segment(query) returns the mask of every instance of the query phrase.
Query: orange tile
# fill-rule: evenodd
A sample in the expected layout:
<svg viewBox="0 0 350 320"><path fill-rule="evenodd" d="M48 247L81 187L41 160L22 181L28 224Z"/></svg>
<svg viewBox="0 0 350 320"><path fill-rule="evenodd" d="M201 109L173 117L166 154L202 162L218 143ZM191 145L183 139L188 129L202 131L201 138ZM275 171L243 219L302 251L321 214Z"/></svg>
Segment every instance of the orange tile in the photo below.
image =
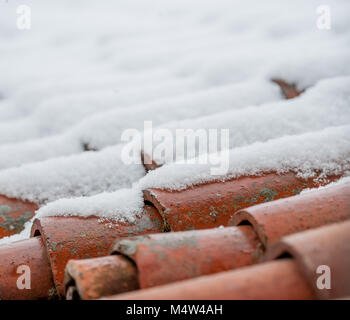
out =
<svg viewBox="0 0 350 320"><path fill-rule="evenodd" d="M163 218L166 224L167 229L173 231L180 231L213 228L221 225L227 226L230 219L237 211L257 204L266 202L295 195L305 188L312 188L320 185L326 182L316 182L312 179L306 180L299 178L293 173L288 173L279 175L274 173L268 173L261 176L247 176L222 182L213 182L196 185L180 191L174 191L155 189L148 189L144 191L144 199L155 207ZM329 177L328 182L340 178L335 176Z"/></svg>
<svg viewBox="0 0 350 320"><path fill-rule="evenodd" d="M138 289L139 287L138 283L136 266L123 256L116 255L101 258L97 258L78 260L71 260L67 263L65 280L66 298L70 300L77 299L82 299L87 300L94 299L114 293L121 293Z"/></svg>
<svg viewBox="0 0 350 320"><path fill-rule="evenodd" d="M315 296L319 299L334 299L350 295L350 277L349 273L350 267L350 221L337 223L295 234L285 237L279 242L271 246L266 253L265 260L275 259L283 255L292 257L308 284L313 290ZM319 288L319 282L323 283L323 276L329 273L330 279L330 288Z"/></svg>
<svg viewBox="0 0 350 320"><path fill-rule="evenodd" d="M0 246L0 298L3 300L8 300L19 299L23 300L32 299L54 298L57 296L55 287L45 246L41 237L35 237L28 240L19 241L14 243ZM26 271L17 268L23 265L28 266L30 274L30 290L24 289L19 289L17 285L17 281L22 281L18 278Z"/></svg>
<svg viewBox="0 0 350 320"><path fill-rule="evenodd" d="M292 99L298 96L306 90L297 90L295 84L288 83L285 81L281 79L272 79L272 81L278 85L279 85L280 88L282 93L286 99Z"/></svg>
<svg viewBox="0 0 350 320"><path fill-rule="evenodd" d="M52 273L54 284L59 295L64 295L64 272L67 262L71 259L82 259L107 255L110 247L117 238L131 236L153 232L161 232L163 224L161 218L152 207L145 206L145 214L133 224L121 223L112 223L108 221L101 221L98 217L92 216L88 218L76 217L45 217L35 220L32 229L32 236L43 240L44 247L37 248L33 255L33 260L38 254L47 256L49 260L49 266L44 258L41 266L39 261L35 262L48 273ZM0 248L4 250L1 262L1 267L5 270L12 270L13 266L17 266L19 261L23 261L22 256L16 256L22 252L26 252L25 259L30 261L32 257L31 253L32 239L20 242L16 242L11 245L13 253L2 246ZM6 286L12 282L4 277L0 277L1 294L9 290ZM37 296L33 293L32 298L39 298L41 294ZM49 281L45 284L49 287Z"/></svg>
<svg viewBox="0 0 350 320"><path fill-rule="evenodd" d="M28 221L33 217L35 212L38 208L37 204L17 199L9 198L0 194L0 238L18 233L23 230L24 224Z"/></svg>
<svg viewBox="0 0 350 320"><path fill-rule="evenodd" d="M318 227L323 225L350 219L350 183L345 184L340 184L311 192L304 193L296 196L265 203L247 208L236 213L230 220L229 225L235 226L245 224L252 225L254 229L257 233L264 247L278 240L283 236Z"/></svg>
<svg viewBox="0 0 350 320"><path fill-rule="evenodd" d="M288 259L270 262L217 274L174 283L168 285L111 296L104 299L117 300L222 300L247 299L251 300L270 299L314 299L313 293L303 279L293 261Z"/></svg>

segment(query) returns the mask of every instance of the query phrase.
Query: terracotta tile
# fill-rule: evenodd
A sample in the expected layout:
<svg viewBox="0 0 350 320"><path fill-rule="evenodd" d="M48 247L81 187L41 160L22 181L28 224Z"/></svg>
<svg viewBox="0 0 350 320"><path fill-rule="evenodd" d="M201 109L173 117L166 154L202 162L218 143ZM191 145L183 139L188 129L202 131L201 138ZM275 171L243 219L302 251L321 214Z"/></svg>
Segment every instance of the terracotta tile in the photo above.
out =
<svg viewBox="0 0 350 320"><path fill-rule="evenodd" d="M28 240L19 241L14 243L0 246L0 289L1 287L0 296L2 300L20 299L22 300L33 299L54 298L57 296L48 258L43 241L41 237L35 237ZM30 267L30 290L24 289L20 290L17 285L17 281L20 281L19 278L25 271L17 268L23 265Z"/></svg>
<svg viewBox="0 0 350 320"><path fill-rule="evenodd" d="M96 293L103 295L117 293L120 289L119 283L131 282L133 288L134 279L129 277L129 270L136 267L137 283L140 288L147 288L181 280L218 272L252 264L254 260L253 252L258 243L255 233L251 227L244 226L237 228L229 228L182 232L155 234L129 238L117 241L112 252L117 256L85 260L84 265L87 270L86 275L84 269L80 268L82 277L72 273L70 269L66 269L67 278L74 279L75 287L79 287L79 293L81 298L97 298ZM106 265L108 265L108 275L109 283L104 287ZM120 266L120 254L130 262ZM97 288L94 294L90 294L91 288ZM91 277L91 269L95 274ZM128 289L128 285L123 285Z"/></svg>
<svg viewBox="0 0 350 320"><path fill-rule="evenodd" d="M316 182L312 179L306 180L299 178L293 173L288 173L280 175L273 173L269 173L262 176L249 176L228 180L224 182L213 182L194 186L181 191L172 191L156 189L148 189L144 191L144 199L156 208L165 221L167 230L176 231L180 231L211 228L221 226L227 226L230 219L237 211L257 204L266 202L295 195L305 188L312 188L320 185L325 182ZM333 176L329 178L328 182L340 177Z"/></svg>
<svg viewBox="0 0 350 320"><path fill-rule="evenodd" d="M282 93L286 99L292 99L298 96L305 91L305 89L301 90L297 90L295 84L289 83L281 79L272 79L272 81L278 85L279 85L280 88Z"/></svg>
<svg viewBox="0 0 350 320"><path fill-rule="evenodd" d="M90 299L94 299L114 293L121 293L138 289L137 269L133 263L123 256L116 255L99 258L76 260L71 260L67 263L65 280L66 294L66 298L70 300L77 299L82 299L86 300Z"/></svg>
<svg viewBox="0 0 350 320"><path fill-rule="evenodd" d="M161 165L156 163L153 159L151 160L150 161L151 157L148 154L142 151L141 154L141 160L144 167L147 173L148 172L156 169L160 167L161 167Z"/></svg>
<svg viewBox="0 0 350 320"><path fill-rule="evenodd" d="M314 299L313 293L305 282L303 278L300 274L294 262L290 259L284 259L270 262L226 272L179 282L163 286L121 294L105 298L105 299L122 300L220 300L247 299L251 300L266 299Z"/></svg>
<svg viewBox="0 0 350 320"><path fill-rule="evenodd" d="M18 233L23 230L24 224L28 221L33 217L35 212L39 207L34 203L17 199L9 198L0 194L0 238Z"/></svg>
<svg viewBox="0 0 350 320"><path fill-rule="evenodd" d="M322 189L312 192L303 193L303 194L250 207L240 211L231 218L229 225L235 226L245 224L252 225L254 229L257 233L264 247L278 240L283 236L318 227L323 225L350 219L350 183L344 183Z"/></svg>
<svg viewBox="0 0 350 320"><path fill-rule="evenodd" d="M112 223L108 221L101 221L98 217L90 216L89 218L75 217L46 217L35 220L32 229L32 236L37 237L43 240L44 247L40 247L41 252L40 254L48 257L50 266L43 260L42 268L47 268L47 272L52 272L55 287L59 295L64 295L64 272L67 262L71 259L81 259L108 255L110 247L117 238L131 236L153 232L162 232L162 221L153 207L145 206L145 214L133 224L119 223ZM17 261L22 260L21 257L14 256L8 251L8 257L2 261L2 268L10 270L12 267L17 265ZM13 243L13 250L20 246L21 250L26 251L25 246L28 246L28 259L31 259L30 247L32 239ZM6 286L9 282L4 278L0 278L0 282L1 292L6 291Z"/></svg>
<svg viewBox="0 0 350 320"><path fill-rule="evenodd" d="M315 296L320 299L332 299L350 295L350 278L349 274L350 266L350 221L338 223L299 233L285 237L279 242L271 246L266 254L265 260L274 259L287 255L292 257L308 284L313 290ZM326 266L330 272L331 289L319 289L318 284L321 275L325 275L328 271L319 269L325 268L319 266Z"/></svg>
<svg viewBox="0 0 350 320"><path fill-rule="evenodd" d="M138 283L141 289L162 285L173 282L228 270L234 269L256 263L264 252L267 245L277 241L284 236L337 221L342 221L350 218L350 184L342 184L276 201L251 207L238 213L230 220L234 224L246 223L248 217L252 224L240 225L236 227L218 228L202 230L153 234L117 240L112 253L122 254L129 259L131 265L137 265ZM92 278L89 271L86 277L73 279L82 287L81 292L88 291L88 287L96 287L97 274ZM113 261L110 257L91 259L92 268L98 263L103 265L104 259L111 265ZM110 285L105 288L100 288L100 292L113 294L119 291ZM111 272L108 277L116 283L120 280L120 274L115 274ZM100 278L103 278L104 269L95 268L94 273L101 273ZM89 260L85 260L85 265L90 264ZM120 261L116 260L117 267Z"/></svg>

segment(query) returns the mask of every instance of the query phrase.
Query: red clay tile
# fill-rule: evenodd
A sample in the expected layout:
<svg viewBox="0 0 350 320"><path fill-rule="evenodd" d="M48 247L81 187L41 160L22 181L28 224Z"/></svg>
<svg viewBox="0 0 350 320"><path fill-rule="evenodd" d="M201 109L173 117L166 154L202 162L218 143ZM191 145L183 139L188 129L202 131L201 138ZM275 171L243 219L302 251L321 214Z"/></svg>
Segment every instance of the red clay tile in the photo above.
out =
<svg viewBox="0 0 350 320"><path fill-rule="evenodd" d="M111 296L104 299L121 300L220 300L243 299L313 299L314 295L303 278L299 273L298 269L295 264L291 259L284 259L282 260L274 261L235 270L174 283L168 285Z"/></svg>
<svg viewBox="0 0 350 320"><path fill-rule="evenodd" d="M303 232L285 237L279 242L269 248L266 254L265 260L273 259L287 255L293 258L298 268L317 298L322 299L334 299L350 295L350 277L349 273L350 267L350 221L338 223ZM317 286L317 281L324 272L317 269L321 266L325 266L329 267L330 273L331 285L331 289L319 289Z"/></svg>
<svg viewBox="0 0 350 320"><path fill-rule="evenodd" d="M271 80L279 86L283 94L286 99L292 99L298 96L306 90L298 90L296 89L296 85L294 84L287 83L287 82L281 79L273 79Z"/></svg>
<svg viewBox="0 0 350 320"><path fill-rule="evenodd" d="M230 220L229 225L235 225L248 224L252 225L265 248L270 244L275 242L283 236L314 228L328 224L343 221L350 218L350 184L340 184L311 192L250 207L236 213Z"/></svg>
<svg viewBox="0 0 350 320"><path fill-rule="evenodd" d="M125 282L131 281L131 288L134 284L134 279L129 277L129 270L135 268L135 277L140 288L147 288L181 280L232 269L251 264L254 260L253 252L258 243L255 233L251 227L247 226L237 228L229 228L159 234L154 234L145 236L133 237L117 241L112 251L116 256L92 259L88 259L83 262L87 272L80 268L81 274L74 273L67 267L66 271L67 279L72 279L79 292L81 298L85 299L98 298L97 294L104 295L111 295L117 293L122 286L117 283L123 284L126 288ZM120 266L120 253L129 260L129 265L124 262L123 267ZM105 270L108 264L108 278L109 282L104 288ZM92 277L91 271L95 272ZM92 294L90 288L94 290ZM122 271L124 267L126 272ZM124 273L126 278L123 278Z"/></svg>
<svg viewBox="0 0 350 320"><path fill-rule="evenodd" d="M150 156L142 151L141 154L141 160L144 167L146 171L146 172L157 169L158 168L162 166L158 164L150 157Z"/></svg>
<svg viewBox="0 0 350 320"><path fill-rule="evenodd" d="M64 294L64 286L63 284L65 267L69 259L81 259L107 255L110 247L117 238L162 231L162 220L154 208L149 206L145 206L146 213L133 224L119 223L112 223L108 221L100 221L98 217L90 216L89 218L75 217L46 217L35 220L32 229L32 236L43 239L44 247L40 247L41 252L40 255L44 255L48 257L50 265L48 266L44 259L42 268L47 268L45 272L52 272L54 283L59 296ZM2 268L11 270L21 258L11 254L11 252L7 251L7 257L2 264ZM32 239L21 242L13 243L12 251L18 246L25 252L27 252L29 261L31 258L30 248ZM10 282L6 278L0 278L1 292L9 290L6 286ZM32 296L33 299L40 297Z"/></svg>
<svg viewBox="0 0 350 320"><path fill-rule="evenodd" d="M146 213L140 217L135 224L102 222L104 223L99 222L99 218L91 216L88 219L79 217L46 217L34 222L32 230L32 235L36 235L40 234L44 240L51 265L57 290L60 294L64 295L64 288L63 284L65 267L69 259L81 259L93 257L103 256L108 254L108 250L114 241L119 237L127 237L129 236L162 231L162 220L153 207L145 206Z"/></svg>
<svg viewBox="0 0 350 320"><path fill-rule="evenodd" d="M293 173L288 173L280 175L273 173L269 173L262 176L247 176L222 182L213 182L194 186L181 191L172 191L156 189L148 189L144 191L144 197L145 201L150 202L158 211L165 221L167 230L176 231L181 231L197 229L203 229L217 227L221 225L226 226L231 216L241 209L246 208L261 203L298 194L302 190L306 188L312 188L321 185L323 182L318 183L311 179L305 180L298 177ZM332 176L328 181L332 181L340 177Z"/></svg>
<svg viewBox="0 0 350 320"><path fill-rule="evenodd" d="M349 275L350 265L350 220L299 233L288 236L270 247L265 259L285 258L253 266L223 273L204 277L146 290L142 290L111 297L111 299L234 299L300 299L311 298L332 299L345 297L350 294L350 279ZM317 270L321 266L326 266L330 268L331 282L331 289L317 289L317 281L324 272Z"/></svg>
<svg viewBox="0 0 350 320"><path fill-rule="evenodd" d="M259 242L255 240L255 233L251 226L242 226L237 227L223 228L193 232L151 235L143 243L139 241L146 238L132 238L118 242L118 251L134 261L140 273L138 284L142 289L147 287L238 267L248 264L253 263L256 256L256 248L260 248ZM88 219L79 217L48 217L36 220L33 226L32 235L44 239L45 247L37 246L35 255L48 255L51 266L55 287L61 296L64 291L63 280L65 267L69 259L82 259L92 257L105 256L114 239L153 232L159 232L163 230L163 221L155 208L147 205L146 209L148 213L135 225L128 225L124 224L116 225L106 221L102 223L96 216ZM273 202L268 207L278 207L280 202L287 200L291 215L284 224L293 228L280 228L279 233L273 235L275 240L283 235L328 223L348 218L347 210L348 206L346 199L348 190L344 184L338 186L303 194L292 198ZM308 204L304 208L319 209L318 217L310 223L305 223L305 219L311 216L308 210L293 209L293 203L300 209L300 199L308 199ZM2 264L2 268L10 268L19 264L20 257L12 256L4 248L3 255L6 263ZM33 294L30 298L41 298L44 292L52 292L52 278L43 283L44 289ZM80 283L76 280L76 275L73 271L70 279L75 281L67 295L73 296L78 290ZM6 276L3 281L0 277L0 286L4 288L14 282L12 278ZM96 274L91 279L93 285L98 288L98 283L93 284L99 276L98 268L91 267ZM29 241L19 242L20 250L27 251L25 245L31 246ZM110 271L117 267L111 265L117 258L107 257L107 264L111 267ZM44 262L41 266L47 274L51 274L50 267ZM100 291L110 293L108 285L104 287L101 285ZM80 292L86 291L82 295L94 295L81 286ZM333 217L331 214L332 208L329 204L333 204L337 210ZM123 286L128 290L128 283L123 282L125 278L119 278ZM82 265L88 270L89 260L93 261L98 259L89 259ZM271 216L279 214L279 209L271 210ZM105 258L101 258L102 270L106 267ZM267 207L267 203L253 208ZM123 265L132 266L130 260ZM83 285L91 284L88 278ZM131 254L129 248L134 248L135 252ZM321 194L313 200L314 194ZM189 245L194 241L196 246ZM14 251L17 244L13 243ZM250 207L246 212L252 212ZM302 213L296 215L297 210ZM283 192L289 189L283 188ZM324 205L323 200L329 206ZM210 262L205 261L209 257ZM226 239L233 234L232 238Z"/></svg>
<svg viewBox="0 0 350 320"><path fill-rule="evenodd" d="M252 253L259 242L254 231L249 227L243 226L239 228L220 228L195 231L154 234L139 237L117 240L112 253L124 254L137 265L139 283L141 288L156 286L185 279L218 272L252 264L254 260Z"/></svg>
<svg viewBox="0 0 350 320"><path fill-rule="evenodd" d="M117 255L100 258L78 260L71 260L67 263L65 280L66 294L66 298L70 300L77 299L83 299L85 300L96 299L102 296L110 295L111 292L116 294L134 290L139 288L137 276L137 270L134 264L124 257L122 256Z"/></svg>
<svg viewBox="0 0 350 320"><path fill-rule="evenodd" d="M157 234L118 240L114 247L114 253L122 254L130 259L137 267L139 285L142 289L200 276L237 268L257 262L258 257L263 253L266 246L278 240L284 236L337 221L342 221L350 218L350 185L342 184L269 203L255 206L242 211L231 219L236 225L249 219L253 225L241 225L237 227L218 228L214 229ZM97 275L93 278L88 275L82 279L76 278L77 283L82 282L81 286L95 287ZM120 275L111 273L108 277L112 280L115 278L120 280ZM114 294L114 288L104 289L105 294ZM92 268L96 262L91 258ZM85 278L90 278L93 283L89 283ZM102 263L104 258L95 259ZM96 273L104 270L95 269ZM111 263L110 256L107 260ZM90 264L88 259L85 264ZM263 239L258 241L256 237Z"/></svg>
<svg viewBox="0 0 350 320"><path fill-rule="evenodd" d="M43 240L39 237L35 237L30 239L0 246L0 299L5 300L19 299L24 300L29 299L52 298L56 297L56 291L51 272L49 262L44 245ZM17 282L23 271L17 274L18 268L21 265L29 266L30 270L30 290L24 289L20 290L17 286Z"/></svg>
<svg viewBox="0 0 350 320"><path fill-rule="evenodd" d="M18 233L23 230L24 224L32 218L35 212L39 207L34 203L17 199L9 198L0 194L0 238Z"/></svg>

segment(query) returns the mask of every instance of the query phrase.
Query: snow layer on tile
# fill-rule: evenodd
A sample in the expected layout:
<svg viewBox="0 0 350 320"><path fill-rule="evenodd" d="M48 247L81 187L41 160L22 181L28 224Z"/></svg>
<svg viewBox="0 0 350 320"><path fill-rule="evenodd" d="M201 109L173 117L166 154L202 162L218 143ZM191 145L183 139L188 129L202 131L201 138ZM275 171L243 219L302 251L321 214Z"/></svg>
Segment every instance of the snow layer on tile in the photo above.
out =
<svg viewBox="0 0 350 320"><path fill-rule="evenodd" d="M82 152L84 144L94 149L100 149L120 142L123 131L127 129L134 129L143 130L144 121L151 119L155 126L172 120L199 116L214 113L219 110L225 110L242 108L248 105L279 99L279 88L274 84L261 79L253 80L231 85L222 86L205 91L196 92L169 98L160 99L156 101L95 114L86 118L62 134L40 139L26 141L21 143L0 145L0 168L9 168L23 164Z"/></svg>
<svg viewBox="0 0 350 320"><path fill-rule="evenodd" d="M345 126L331 127L318 131L310 132L298 135L285 136L277 139L273 139L264 143L258 142L243 147L232 149L228 155L228 160L227 174L221 178L212 174L211 169L219 164L182 164L172 163L150 172L143 178L139 182L140 187L144 189L149 187L173 190L179 190L197 184L217 180L224 180L245 175L257 175L266 172L274 171L280 173L291 171L295 171L300 176L305 178L315 176L315 170L319 170L319 178L332 174L338 174L350 169L350 125Z"/></svg>
<svg viewBox="0 0 350 320"><path fill-rule="evenodd" d="M35 202L40 204L62 198L84 196L89 196L103 192L113 191L127 187L131 187L132 183L136 181L145 175L145 170L141 164L133 164L127 165L122 161L121 156L122 145L117 145L98 152L87 152L82 154L52 159L5 170L0 170L0 193L9 197L24 199Z"/></svg>
<svg viewBox="0 0 350 320"><path fill-rule="evenodd" d="M317 180L330 174L338 174L350 170L350 126L342 126L338 127L332 127L319 131L299 135L287 136L262 143L257 143L244 147L234 149L230 151L228 174L220 177L211 175L211 165L182 165L175 163L169 164L150 172L134 184L132 188L120 190L113 193L97 195L93 197L86 197L75 199L60 199L40 208L36 216L80 215L85 216L92 214L106 218L132 221L142 211L143 203L142 190L149 188L156 188L174 190L180 190L194 185L211 181L224 180L245 175L257 175L267 172L274 171L279 173L294 171L303 178L315 177L315 170L318 170L320 174Z"/></svg>
<svg viewBox="0 0 350 320"><path fill-rule="evenodd" d="M144 174L141 166L131 170L120 163L114 147L100 153L73 154L82 152L84 143L93 148L101 148L118 143L122 131L127 128L142 128L144 120L153 120L156 126L169 121L202 116L263 103L281 98L276 86L270 83L270 78L280 78L297 85L299 89L307 88L310 92L296 101L269 105L274 112L286 106L286 115L292 119L294 106L306 116L300 121L311 126L310 133L299 130L301 123L288 127L291 131L276 130L270 137L261 121L256 122L255 128L248 122L253 111L237 111L243 117L237 125L247 134L228 155L230 160L227 178L273 170L280 172L293 170L304 176L311 176L316 168L325 174L349 169L349 128L339 116L339 112L346 103L348 90L339 93L339 99L333 100L336 91L321 93L318 103L312 88L319 80L350 75L350 34L349 21L350 2L346 0L329 1L305 0L288 1L268 0L264 1L204 0L189 1L151 0L107 1L102 4L90 0L32 1L0 2L0 131L3 143L0 147L0 169L37 161L45 161L0 171L0 192L36 201L58 200L40 209L39 214L51 215L62 214L94 214L113 217L131 219L133 214L138 214L142 204L141 189L148 187L179 189L195 184L223 178L210 175L211 165L190 165L170 164L150 173L131 188L115 191L119 188L127 188ZM15 25L15 9L18 4L29 4L33 13L33 25L31 30L20 32ZM316 8L321 4L330 6L332 19L331 30L318 30ZM312 121L314 114L321 117L323 111L329 115L319 126ZM120 183L118 175L121 171L132 178ZM254 142L259 136L253 131L257 127L264 142ZM76 199L59 199L73 196L81 197ZM319 102L321 111L314 110ZM344 120L349 115L344 108ZM20 125L27 134L18 131ZM115 89L120 94L114 99ZM101 156L105 152L112 156Z"/></svg>
<svg viewBox="0 0 350 320"><path fill-rule="evenodd" d="M153 159L158 164L173 162L175 155L180 159L180 157L188 158L192 155L198 156L201 152L208 152L220 136L220 129L229 129L229 148L231 149L259 141L266 141L273 138L317 130L331 126L350 124L350 77L338 77L319 81L315 87L310 88L301 96L292 100L270 103L257 107L252 106L239 110L235 110L214 114L209 116L168 123L153 129L153 142L142 149L149 155L158 148L159 152L153 152ZM200 149L199 144L191 145L185 143L184 148L176 148L176 140L182 138L175 136L178 129L191 130L188 135L195 139L204 134L205 140L205 148ZM171 139L167 139L161 136L163 128L171 131ZM210 134L210 129L218 129L218 136ZM161 150L167 150L167 152L160 153ZM221 148L220 141L217 146ZM157 142L157 137L161 137Z"/></svg>
<svg viewBox="0 0 350 320"><path fill-rule="evenodd" d="M97 148L115 143L120 132L111 130L108 126L110 119L106 119L105 128L103 122L95 125L92 118L70 133L65 130L87 117L102 113L107 109L118 109L122 107L134 107L141 102L150 103L195 91L204 91L244 81L262 79L267 82L273 77L283 78L303 88L313 85L320 79L350 74L350 58L348 18L349 2L345 0L326 1L322 4L331 6L332 25L330 30L317 30L317 9L319 1L294 1L288 4L277 0L270 0L263 3L254 0L240 1L217 0L180 1L131 0L126 3L118 1L108 1L102 5L89 1L61 1L52 3L24 0L21 4L28 4L32 9L34 19L32 29L27 31L19 31L15 24L17 2L2 2L0 13L0 70L0 92L2 99L0 103L0 116L0 143L18 142L32 138L44 137L61 132L62 136L40 142L29 140L26 145L18 144L17 149L2 147L1 154L9 154L0 167L4 168L47 158L81 152L76 140L83 139ZM62 150L66 134L76 147L67 145L67 150ZM241 106L267 101L263 96L260 101L243 101ZM220 111L222 102L218 96L215 109L209 112ZM192 105L188 104L186 113L175 119L187 118ZM253 90L250 96L259 100L259 92ZM51 147L63 153L51 151L45 153L42 149ZM150 118L160 111L155 109L149 111ZM134 109L138 119L141 109ZM175 109L181 108L174 101ZM162 121L170 121L164 115ZM30 154L32 142L35 148ZM11 123L3 122L11 118Z"/></svg>
<svg viewBox="0 0 350 320"><path fill-rule="evenodd" d="M121 136L124 130L129 129L137 129L142 131L144 127L144 121L151 120L154 125L158 125L171 120L190 118L195 118L204 115L208 115L222 110L239 109L246 107L253 104L259 104L273 100L278 100L279 96L279 89L273 84L261 79L256 79L248 81L243 81L239 83L217 87L206 91L170 99L155 102L138 106L131 109L110 112L96 116L83 122L73 131L73 135L78 136L82 141L86 142L94 148L100 148L120 141Z"/></svg>
<svg viewBox="0 0 350 320"><path fill-rule="evenodd" d="M88 91L68 93L63 93L52 98L49 97L37 106L30 116L0 123L0 144L23 141L53 135L63 132L89 115L103 112L112 109L116 109L130 106L165 97L169 97L183 94L187 91L194 91L197 89L187 81L172 80L154 84L150 84L146 83L139 88L136 96L134 93L135 88L119 88L116 84L108 90L106 87L111 87L106 84L104 88L93 88ZM6 109L10 108L8 105Z"/></svg>
<svg viewBox="0 0 350 320"><path fill-rule="evenodd" d="M330 187L341 185L350 185L350 172L344 174L345 176L336 181L330 183L326 185L315 188L307 188L301 191L300 194L303 194L320 190L326 189Z"/></svg>
<svg viewBox="0 0 350 320"><path fill-rule="evenodd" d="M0 239L0 245L5 244L13 243L14 242L27 239L30 238L31 230L33 222L35 218L33 218L29 221L28 221L24 224L24 228L21 232L10 236L6 236Z"/></svg>
<svg viewBox="0 0 350 320"><path fill-rule="evenodd" d="M50 203L40 209L35 217L39 218L43 216L74 216L78 215L88 217L86 216L96 215L104 218L108 218L119 221L134 222L136 217L143 213L142 209L144 205L142 191L137 188L132 189L121 189L113 193L104 193L89 197L81 197L73 199L61 199Z"/></svg>

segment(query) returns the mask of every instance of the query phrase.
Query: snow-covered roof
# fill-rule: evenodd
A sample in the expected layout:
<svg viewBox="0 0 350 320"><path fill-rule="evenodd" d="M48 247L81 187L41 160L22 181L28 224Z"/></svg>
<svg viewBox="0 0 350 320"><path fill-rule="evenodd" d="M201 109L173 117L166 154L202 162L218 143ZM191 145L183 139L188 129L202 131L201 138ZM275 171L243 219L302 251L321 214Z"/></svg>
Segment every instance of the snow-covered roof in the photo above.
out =
<svg viewBox="0 0 350 320"><path fill-rule="evenodd" d="M129 220L142 213L143 204L142 191L147 188L178 190L215 180L224 180L269 172L294 172L305 178L332 175L346 175L350 165L350 32L348 15L350 2L340 0L330 3L332 18L330 29L319 27L317 9L319 1L293 1L288 3L275 0L265 1L150 1L133 0L125 2L110 1L100 5L92 1L58 1L54 3L39 1L30 4L33 15L31 30L17 30L15 22L15 3L0 3L0 194L37 203L40 207L38 215L93 215ZM147 173L142 164L125 164L120 156L125 143L120 137L126 129L144 130L144 121L152 120L155 130L167 129L174 133L177 129L229 129L229 163L226 174L220 178L210 173L211 165L177 164L172 157L154 158L162 167ZM273 79L281 79L296 86L302 95L286 101ZM146 147L138 151L153 152Z"/></svg>

